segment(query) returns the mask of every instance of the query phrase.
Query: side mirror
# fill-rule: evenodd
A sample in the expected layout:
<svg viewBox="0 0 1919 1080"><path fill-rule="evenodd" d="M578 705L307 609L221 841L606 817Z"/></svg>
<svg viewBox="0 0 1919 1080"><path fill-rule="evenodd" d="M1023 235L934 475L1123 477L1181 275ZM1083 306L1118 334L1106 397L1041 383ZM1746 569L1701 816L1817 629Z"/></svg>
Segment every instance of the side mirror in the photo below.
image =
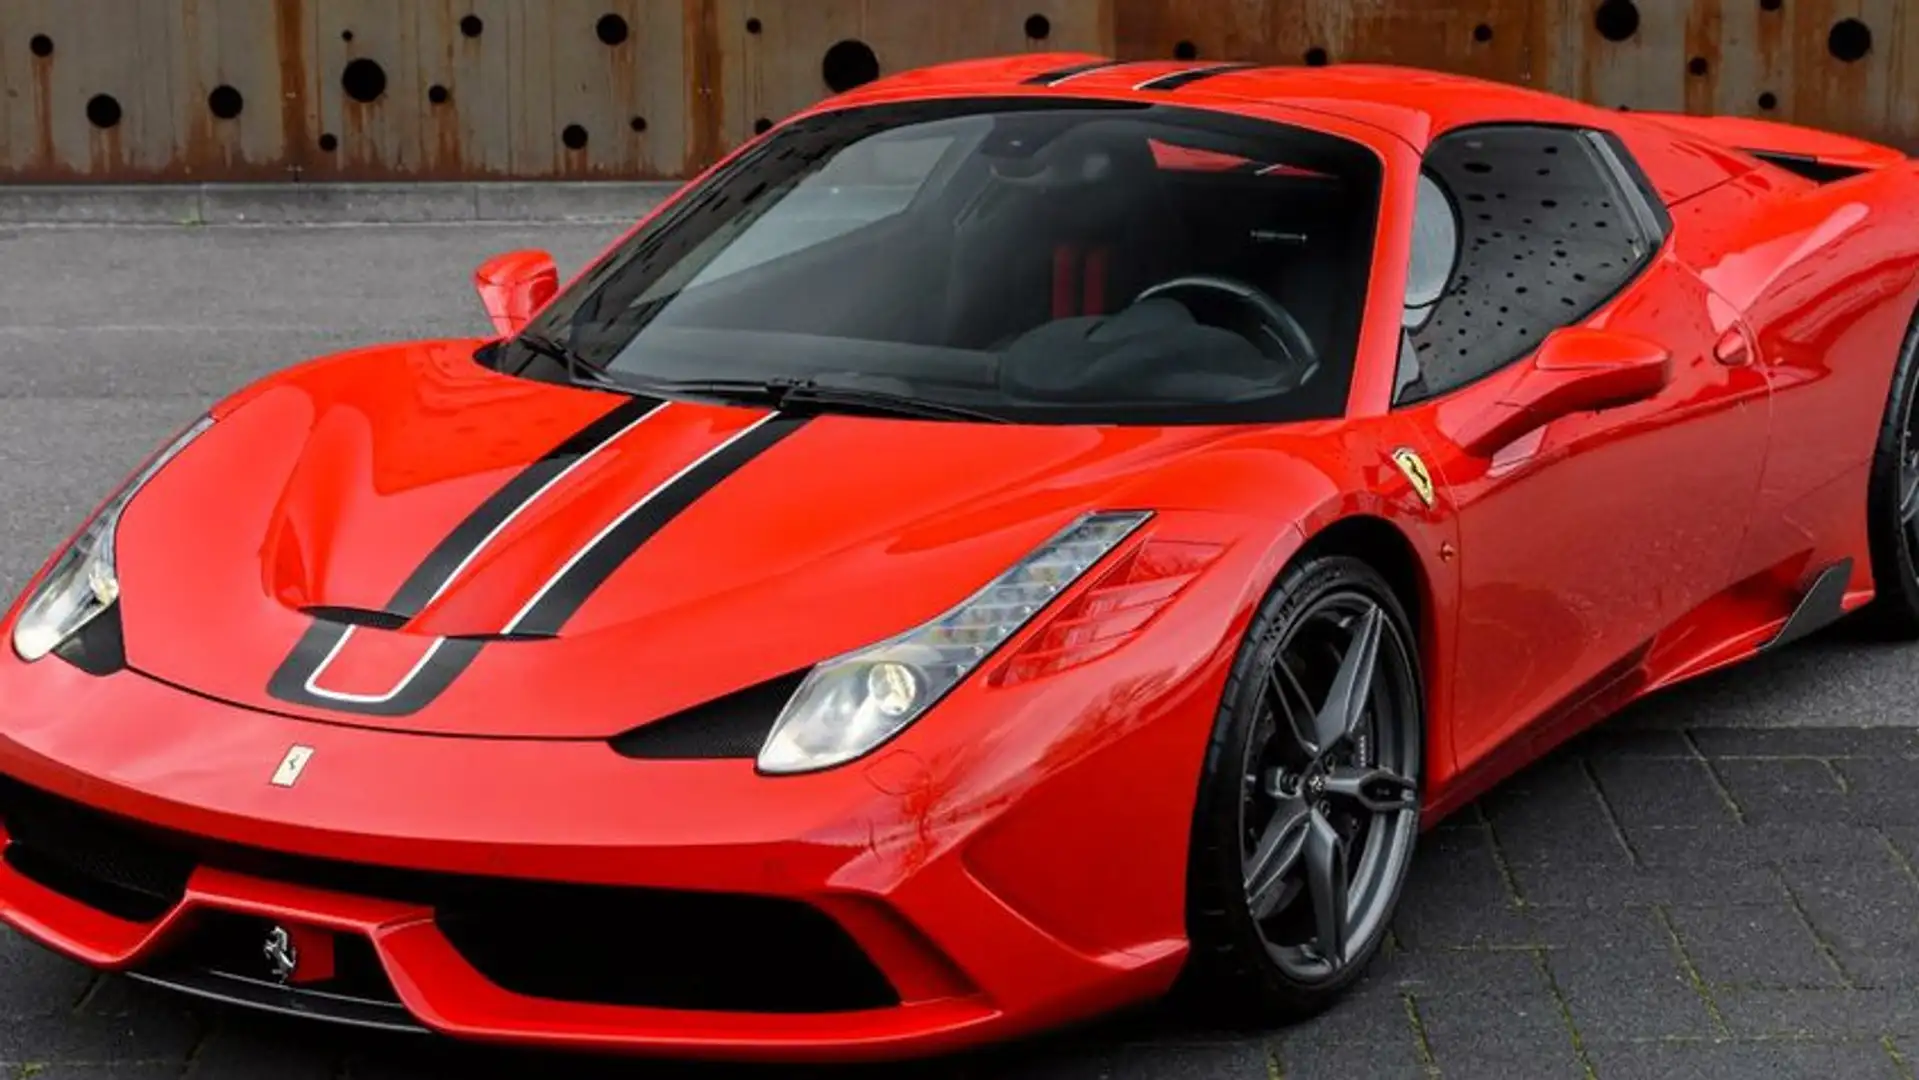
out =
<svg viewBox="0 0 1919 1080"><path fill-rule="evenodd" d="M479 266L474 275L475 287L496 332L503 336L516 335L559 290L558 272L552 255L542 250L522 250L494 256Z"/></svg>
<svg viewBox="0 0 1919 1080"><path fill-rule="evenodd" d="M1671 381L1671 353L1663 346L1635 335L1590 328L1564 328L1549 335L1530 359L1516 366L1516 374L1503 381L1495 403L1478 413L1457 440L1472 453L1490 454L1535 429L1567 415L1620 406L1649 399L1665 388Z"/></svg>

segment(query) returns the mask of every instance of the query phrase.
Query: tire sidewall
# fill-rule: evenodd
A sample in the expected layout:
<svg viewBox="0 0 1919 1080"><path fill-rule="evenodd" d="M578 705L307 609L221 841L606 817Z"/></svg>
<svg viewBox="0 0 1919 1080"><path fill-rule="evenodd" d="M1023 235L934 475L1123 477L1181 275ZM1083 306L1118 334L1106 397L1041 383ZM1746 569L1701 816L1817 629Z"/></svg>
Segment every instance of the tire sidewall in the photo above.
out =
<svg viewBox="0 0 1919 1080"><path fill-rule="evenodd" d="M1874 450L1868 489L1867 526L1876 597L1874 606L1881 627L1900 636L1919 636L1919 572L1899 514L1899 503L1903 494L1901 450L1912 397L1919 381L1919 318L1915 318L1904 336L1890 382L1886 408Z"/></svg>
<svg viewBox="0 0 1919 1080"><path fill-rule="evenodd" d="M1400 705L1414 720L1406 734L1417 786L1424 793L1427 739L1424 688L1417 638L1404 608L1386 580L1361 559L1331 555L1303 558L1287 569L1262 601L1234 659L1204 761L1196 805L1189 890L1189 926L1196 962L1222 969L1214 975L1256 991L1266 1012L1299 1019L1323 1009L1361 975L1382 942L1406 880L1408 860L1385 885L1387 914L1378 929L1337 975L1311 984L1294 979L1273 962L1245 903L1240 842L1244 764L1257 710L1246 707L1249 693L1258 694L1257 681L1279 646L1323 597L1336 592L1359 592L1378 605L1389 620L1397 649L1408 668Z"/></svg>

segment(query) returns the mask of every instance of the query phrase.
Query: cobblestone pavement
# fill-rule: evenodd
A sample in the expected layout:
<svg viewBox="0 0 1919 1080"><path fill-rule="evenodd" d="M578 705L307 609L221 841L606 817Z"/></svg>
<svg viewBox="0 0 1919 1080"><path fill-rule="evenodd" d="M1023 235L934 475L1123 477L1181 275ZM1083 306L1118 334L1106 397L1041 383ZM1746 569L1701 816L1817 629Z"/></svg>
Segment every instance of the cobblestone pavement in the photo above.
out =
<svg viewBox="0 0 1919 1080"><path fill-rule="evenodd" d="M1550 757L1426 837L1389 949L1351 998L1312 1025L1259 1035L1220 1032L1160 1007L1005 1050L855 1076L1105 1078L1837 1077L1914 1079L1919 1038L1919 651L1855 641L1844 629L1651 701ZM605 227L0 230L0 591L11 592L82 512L163 435L232 384L308 354L381 338L467 332L477 324L465 270L488 251L542 242L573 266L608 238ZM116 977L100 978L11 936L0 936L0 1077L312 1078L715 1076L716 1070L474 1049L423 1039L372 1037L188 1004Z"/></svg>

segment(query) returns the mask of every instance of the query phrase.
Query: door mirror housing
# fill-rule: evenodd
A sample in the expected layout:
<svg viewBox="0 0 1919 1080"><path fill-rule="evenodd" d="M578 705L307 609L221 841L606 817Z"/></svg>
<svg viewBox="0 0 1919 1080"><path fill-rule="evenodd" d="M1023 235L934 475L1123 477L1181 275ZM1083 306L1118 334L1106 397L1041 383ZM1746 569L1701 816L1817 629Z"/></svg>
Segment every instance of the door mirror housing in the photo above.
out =
<svg viewBox="0 0 1919 1080"><path fill-rule="evenodd" d="M1550 334L1530 358L1514 366L1512 373L1493 388L1494 400L1486 407L1475 411L1457 437L1462 446L1475 454L1491 454L1528 432L1575 413L1612 408L1647 400L1662 391L1672 380L1672 358L1669 349L1639 336L1610 330L1576 327L1561 329Z"/></svg>
<svg viewBox="0 0 1919 1080"><path fill-rule="evenodd" d="M474 273L474 284L495 331L502 336L517 335L541 308L558 292L559 283L557 267L552 256L543 250L520 250L495 256L480 265Z"/></svg>

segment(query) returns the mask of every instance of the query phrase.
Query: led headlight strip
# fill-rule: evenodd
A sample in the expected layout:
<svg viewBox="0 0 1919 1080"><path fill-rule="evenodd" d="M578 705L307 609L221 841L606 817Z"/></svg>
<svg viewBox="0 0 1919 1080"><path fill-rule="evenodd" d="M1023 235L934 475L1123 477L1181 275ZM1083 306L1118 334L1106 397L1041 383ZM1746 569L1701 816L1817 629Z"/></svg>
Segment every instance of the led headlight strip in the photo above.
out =
<svg viewBox="0 0 1919 1080"><path fill-rule="evenodd" d="M1086 514L1034 550L965 601L926 624L886 641L821 663L808 674L781 713L757 759L761 772L798 773L828 768L863 756L905 728L952 690L990 654L1150 518L1150 511L1129 511Z"/></svg>
<svg viewBox="0 0 1919 1080"><path fill-rule="evenodd" d="M202 417L151 458L98 512L54 563L22 611L12 631L13 646L19 657L30 662L43 658L116 604L120 592L114 543L120 518L136 494L166 465L212 425L212 418Z"/></svg>

